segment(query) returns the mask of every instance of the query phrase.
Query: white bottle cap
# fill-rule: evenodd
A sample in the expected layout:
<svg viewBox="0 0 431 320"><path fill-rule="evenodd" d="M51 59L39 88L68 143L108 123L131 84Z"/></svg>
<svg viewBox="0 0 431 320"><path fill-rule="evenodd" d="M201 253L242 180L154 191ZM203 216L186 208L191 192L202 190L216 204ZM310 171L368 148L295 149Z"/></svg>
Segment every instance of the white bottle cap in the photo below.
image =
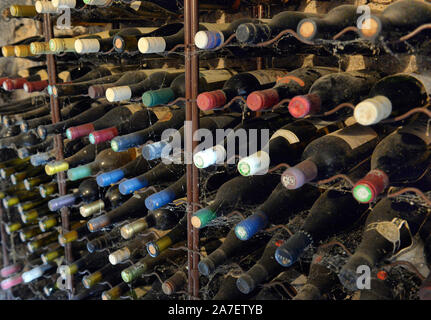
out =
<svg viewBox="0 0 431 320"><path fill-rule="evenodd" d="M201 151L195 154L193 158L194 163L196 167L201 168L206 168L212 165L223 163L226 157L226 151L224 147L220 145L217 145L212 148Z"/></svg>
<svg viewBox="0 0 431 320"><path fill-rule="evenodd" d="M194 39L195 39L195 44L198 48L203 49L212 49L216 48L220 46L224 43L224 36L222 32L210 31L201 31L197 32Z"/></svg>
<svg viewBox="0 0 431 320"><path fill-rule="evenodd" d="M84 0L84 3L88 5L103 6L105 6L110 3L111 0Z"/></svg>
<svg viewBox="0 0 431 320"><path fill-rule="evenodd" d="M54 6L52 2L44 1L36 1L35 6L35 8L37 12L42 14L47 13L57 13L59 12L58 8Z"/></svg>
<svg viewBox="0 0 431 320"><path fill-rule="evenodd" d="M76 6L76 0L52 0L52 4L54 7L63 9L66 8L75 8Z"/></svg>
<svg viewBox="0 0 431 320"><path fill-rule="evenodd" d="M139 39L138 44L138 48L140 52L145 54L154 53L161 53L165 51L166 47L166 43L163 37L143 37Z"/></svg>
<svg viewBox="0 0 431 320"><path fill-rule="evenodd" d="M42 276L46 270L50 269L52 266L48 264L46 264L34 268L26 272L22 273L22 278L24 283L27 283L32 281Z"/></svg>
<svg viewBox="0 0 431 320"><path fill-rule="evenodd" d="M238 164L238 170L242 176L252 176L258 174L266 174L270 164L270 157L268 153L263 151L259 151L254 154L248 157L241 159Z"/></svg>
<svg viewBox="0 0 431 320"><path fill-rule="evenodd" d="M123 248L114 252L109 255L109 260L112 265L115 265L126 260L130 258L130 252L128 248Z"/></svg>
<svg viewBox="0 0 431 320"><path fill-rule="evenodd" d="M95 53L99 52L100 48L100 44L98 39L77 39L74 44L76 52L80 54L89 53Z"/></svg>
<svg viewBox="0 0 431 320"><path fill-rule="evenodd" d="M368 125L372 125L378 123L382 120L388 118L392 112L392 103L387 97L383 96L375 96L375 97L368 99L361 102L355 107L354 113L354 117L359 124L367 126Z"/></svg>
<svg viewBox="0 0 431 320"><path fill-rule="evenodd" d="M129 86L117 86L119 87L108 88L105 93L106 99L110 102L115 102L119 101L130 100L132 96L132 94L131 90Z"/></svg>

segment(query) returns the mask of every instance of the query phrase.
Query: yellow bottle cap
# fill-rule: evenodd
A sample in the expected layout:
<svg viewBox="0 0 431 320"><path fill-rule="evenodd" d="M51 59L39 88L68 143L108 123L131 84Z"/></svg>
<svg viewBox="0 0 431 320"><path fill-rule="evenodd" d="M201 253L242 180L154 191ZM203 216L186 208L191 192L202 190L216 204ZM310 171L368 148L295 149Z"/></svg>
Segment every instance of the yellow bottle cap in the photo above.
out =
<svg viewBox="0 0 431 320"><path fill-rule="evenodd" d="M63 246L68 243L75 241L78 239L78 235L77 231L73 230L71 231L59 236L58 238L58 242Z"/></svg>
<svg viewBox="0 0 431 320"><path fill-rule="evenodd" d="M31 5L11 5L9 9L12 16L17 17L33 17L37 15L37 12L35 6Z"/></svg>
<svg viewBox="0 0 431 320"><path fill-rule="evenodd" d="M75 46L74 48L75 38L61 38L63 39L58 38L54 38L49 41L49 48L52 53L73 52L75 52Z"/></svg>
<svg viewBox="0 0 431 320"><path fill-rule="evenodd" d="M28 45L17 45L19 46L15 46L15 55L18 57L24 57L33 56L33 55L30 50L30 46Z"/></svg>
<svg viewBox="0 0 431 320"><path fill-rule="evenodd" d="M56 161L56 162L45 165L45 171L47 175L53 175L59 172L66 171L69 169L69 165L67 162L63 161Z"/></svg>
<svg viewBox="0 0 431 320"><path fill-rule="evenodd" d="M50 53L49 44L48 42L34 42L30 44L30 50L32 54L37 55Z"/></svg>
<svg viewBox="0 0 431 320"><path fill-rule="evenodd" d="M15 56L15 47L13 46L3 46L2 49L2 55L5 57L11 57Z"/></svg>

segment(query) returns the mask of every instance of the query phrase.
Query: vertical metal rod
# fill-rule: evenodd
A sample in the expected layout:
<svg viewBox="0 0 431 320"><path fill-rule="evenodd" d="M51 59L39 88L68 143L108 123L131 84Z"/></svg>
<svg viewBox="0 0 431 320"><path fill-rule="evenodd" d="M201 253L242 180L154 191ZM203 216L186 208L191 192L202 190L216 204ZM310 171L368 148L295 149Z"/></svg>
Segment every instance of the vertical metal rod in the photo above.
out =
<svg viewBox="0 0 431 320"><path fill-rule="evenodd" d="M192 74L191 67L190 51L191 43L191 0L184 0L184 11L185 57L185 71L186 93L186 121L190 122L192 118L191 90L191 78ZM193 227L191 223L191 219L193 212L192 204L193 200L193 170L192 165L187 162L186 167L187 189L187 213L188 227L187 231L188 255L188 289L189 299L193 294L194 283L193 272L193 256L192 252L193 248ZM192 137L186 129L185 146L192 146Z"/></svg>
<svg viewBox="0 0 431 320"><path fill-rule="evenodd" d="M199 60L194 43L194 36L199 30L199 15L198 0L192 0L191 21L191 46L190 50L191 58L191 97L192 119L192 134L199 129L199 110L197 104L197 98L199 91L198 85L199 83ZM197 298L199 295L199 273L198 269L199 257L198 253L200 251L199 244L199 229L194 228L192 229L193 235L193 264L192 275L194 280L193 287L193 296ZM193 204L193 213L197 211L197 208L195 204L199 202L199 197L200 193L199 186L199 172L196 166L192 165L192 171ZM198 146L198 141L192 140L192 151Z"/></svg>
<svg viewBox="0 0 431 320"><path fill-rule="evenodd" d="M3 267L5 267L9 265L9 257L7 247L7 239L4 224L4 219L3 221L4 215L4 210L2 205L0 205L0 229L1 237L2 249L2 253Z"/></svg>
<svg viewBox="0 0 431 320"><path fill-rule="evenodd" d="M55 85L57 78L55 57L51 54L47 54L47 68L49 85ZM51 95L50 100L52 122L55 123L61 121L59 103L58 98ZM44 14L44 22L43 26L45 39L47 43L53 36L53 29L50 14ZM56 160L64 160L63 145L63 141L60 134L55 136ZM61 210L62 229L64 233L70 230L69 211L66 207ZM66 177L64 172L62 172L57 174L59 193L61 195L65 195L67 191L66 188ZM65 254L66 262L69 263L73 262L72 249L70 244L65 245ZM73 278L71 277L67 279L67 288L73 292Z"/></svg>

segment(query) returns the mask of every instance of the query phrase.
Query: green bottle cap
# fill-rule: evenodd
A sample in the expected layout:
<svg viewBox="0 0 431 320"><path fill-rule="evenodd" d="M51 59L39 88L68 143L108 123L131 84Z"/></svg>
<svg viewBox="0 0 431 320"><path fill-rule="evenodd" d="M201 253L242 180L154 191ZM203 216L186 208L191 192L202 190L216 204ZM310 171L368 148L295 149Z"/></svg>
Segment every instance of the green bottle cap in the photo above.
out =
<svg viewBox="0 0 431 320"><path fill-rule="evenodd" d="M196 212L192 217L191 221L192 225L196 228L202 228L206 226L206 225L217 217L216 213L209 209L205 208Z"/></svg>
<svg viewBox="0 0 431 320"><path fill-rule="evenodd" d="M84 166L81 166L74 168L68 170L67 173L68 178L72 181L80 180L81 179L91 176L92 174L90 166L86 165L82 165Z"/></svg>
<svg viewBox="0 0 431 320"><path fill-rule="evenodd" d="M361 203L369 203L374 196L373 192L370 187L364 184L359 184L355 186L353 190L353 195L356 200Z"/></svg>
<svg viewBox="0 0 431 320"><path fill-rule="evenodd" d="M175 96L174 91L170 88L163 88L163 89L148 91L143 94L142 99L143 104L148 107L151 107L159 105L166 104L174 100Z"/></svg>

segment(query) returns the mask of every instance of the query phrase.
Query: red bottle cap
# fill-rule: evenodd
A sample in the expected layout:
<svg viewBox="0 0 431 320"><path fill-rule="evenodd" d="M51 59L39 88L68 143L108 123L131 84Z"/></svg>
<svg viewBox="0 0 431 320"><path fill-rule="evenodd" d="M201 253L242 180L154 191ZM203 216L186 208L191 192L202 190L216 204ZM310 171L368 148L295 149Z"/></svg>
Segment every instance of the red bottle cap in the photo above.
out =
<svg viewBox="0 0 431 320"><path fill-rule="evenodd" d="M226 97L223 91L221 90L215 90L217 91L205 92L201 94L197 97L197 104L200 109L204 111L224 106L226 103Z"/></svg>
<svg viewBox="0 0 431 320"><path fill-rule="evenodd" d="M0 86L2 86L4 82L5 81L10 78L6 77L2 77L4 78L0 78Z"/></svg>
<svg viewBox="0 0 431 320"><path fill-rule="evenodd" d="M45 90L44 89L48 86L48 82L47 80L44 80L40 81L27 82L23 85L23 89L28 93Z"/></svg>
<svg viewBox="0 0 431 320"><path fill-rule="evenodd" d="M353 189L353 195L358 202L363 203L369 203L375 200L375 198L385 190L389 184L389 179L387 175L383 171L379 170L372 170L362 179L357 182Z"/></svg>
<svg viewBox="0 0 431 320"><path fill-rule="evenodd" d="M279 102L279 96L277 91L273 89L266 89L268 90L256 91L247 96L247 104L248 108L254 111L258 111L270 108Z"/></svg>
<svg viewBox="0 0 431 320"><path fill-rule="evenodd" d="M318 113L320 110L321 103L320 99L317 95L311 94L306 95L294 97L290 102L288 108L291 115L295 118L303 118L308 115Z"/></svg>
<svg viewBox="0 0 431 320"><path fill-rule="evenodd" d="M116 127L111 127L113 128L109 128L97 131L92 132L89 136L90 142L93 144L98 144L107 141L112 140L114 137L118 136L119 133Z"/></svg>
<svg viewBox="0 0 431 320"><path fill-rule="evenodd" d="M9 91L15 90L14 89L14 84L12 80L13 79L6 79L3 83L2 85L4 90Z"/></svg>
<svg viewBox="0 0 431 320"><path fill-rule="evenodd" d="M94 127L91 123L87 123L89 124L86 124L75 127L68 128L66 131L67 138L71 140L72 140L88 135L92 132L95 131Z"/></svg>

